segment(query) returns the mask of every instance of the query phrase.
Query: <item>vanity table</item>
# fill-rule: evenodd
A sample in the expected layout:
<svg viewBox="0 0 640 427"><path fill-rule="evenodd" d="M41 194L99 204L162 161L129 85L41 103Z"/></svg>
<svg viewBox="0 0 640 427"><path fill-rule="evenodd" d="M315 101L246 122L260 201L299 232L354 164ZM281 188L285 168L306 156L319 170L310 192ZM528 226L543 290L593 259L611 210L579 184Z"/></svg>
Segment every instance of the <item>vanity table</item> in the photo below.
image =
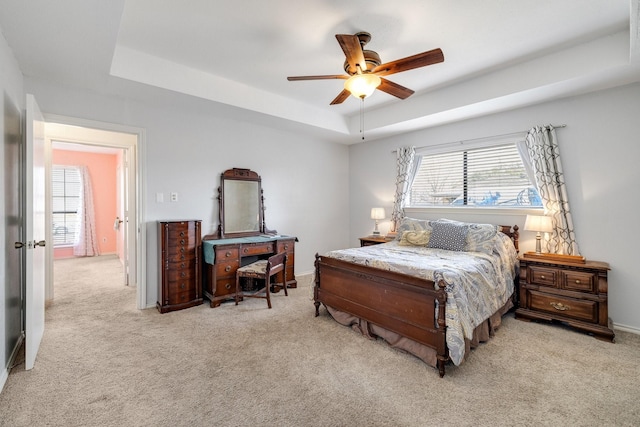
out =
<svg viewBox="0 0 640 427"><path fill-rule="evenodd" d="M218 307L222 301L234 299L235 293L236 272L238 268L277 253L286 252L288 257L286 276L288 288L297 288L297 283L294 272L295 237L274 235L254 236L209 240L202 241L205 265L204 294L210 301L211 307Z"/></svg>
<svg viewBox="0 0 640 427"><path fill-rule="evenodd" d="M277 253L286 252L288 256L286 275L288 288L297 288L294 270L296 237L281 235L265 226L264 213L264 201L260 176L255 172L248 169L233 168L221 173L221 184L218 190L219 210L220 221L217 233L203 237L202 243L204 264L203 275L203 295L210 300L210 307L218 307L222 301L235 299L236 269L261 259L265 259Z"/></svg>

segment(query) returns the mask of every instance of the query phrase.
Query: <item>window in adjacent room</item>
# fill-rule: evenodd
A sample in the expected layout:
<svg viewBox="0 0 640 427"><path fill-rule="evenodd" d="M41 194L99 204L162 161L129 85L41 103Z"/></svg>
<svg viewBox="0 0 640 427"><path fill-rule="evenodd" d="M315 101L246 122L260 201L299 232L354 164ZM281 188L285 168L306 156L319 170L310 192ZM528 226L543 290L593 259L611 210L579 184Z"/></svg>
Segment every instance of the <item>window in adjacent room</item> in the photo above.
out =
<svg viewBox="0 0 640 427"><path fill-rule="evenodd" d="M416 169L407 199L407 207L431 207L438 206L481 207L542 208L542 202L535 185L529 178L515 142L492 145L472 146L447 150L425 149L420 153L416 153Z"/></svg>
<svg viewBox="0 0 640 427"><path fill-rule="evenodd" d="M79 203L80 199L81 183L79 171L76 167L54 165L52 168L52 214L53 224L52 226L54 246L66 246L73 245L77 231Z"/></svg>

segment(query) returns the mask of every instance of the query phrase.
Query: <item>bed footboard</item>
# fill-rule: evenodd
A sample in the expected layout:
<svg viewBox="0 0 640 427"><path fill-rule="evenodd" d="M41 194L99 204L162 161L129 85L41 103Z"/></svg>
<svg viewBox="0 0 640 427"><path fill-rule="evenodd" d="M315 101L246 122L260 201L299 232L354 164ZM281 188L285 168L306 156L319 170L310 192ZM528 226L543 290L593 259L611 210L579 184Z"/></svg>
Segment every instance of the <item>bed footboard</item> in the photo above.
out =
<svg viewBox="0 0 640 427"><path fill-rule="evenodd" d="M325 305L350 314L434 349L437 354L437 365L441 378L445 373L445 364L449 359L446 343L445 307L446 295L443 286L436 290L432 281L322 256L316 254L315 271L314 303L317 317L321 303Z"/></svg>

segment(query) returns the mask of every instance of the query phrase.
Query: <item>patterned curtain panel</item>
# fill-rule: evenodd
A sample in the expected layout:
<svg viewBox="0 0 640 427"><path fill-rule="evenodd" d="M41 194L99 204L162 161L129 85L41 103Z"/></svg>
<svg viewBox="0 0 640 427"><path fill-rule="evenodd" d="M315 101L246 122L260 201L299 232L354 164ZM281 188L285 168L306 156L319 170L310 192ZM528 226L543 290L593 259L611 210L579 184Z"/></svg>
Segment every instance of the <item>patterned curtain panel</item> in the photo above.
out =
<svg viewBox="0 0 640 427"><path fill-rule="evenodd" d="M537 186L545 209L545 214L552 217L554 230L550 235L549 240L545 242L547 251L551 253L571 255L580 255L576 241L573 223L569 206L569 202L561 164L560 155L555 129L551 126L538 126L532 128L528 133L526 140L527 148L529 152Z"/></svg>
<svg viewBox="0 0 640 427"><path fill-rule="evenodd" d="M73 249L74 256L94 256L99 255L99 251L96 231L95 218L92 189L89 172L87 166L78 166L81 184L80 198L78 210L78 231L76 239Z"/></svg>
<svg viewBox="0 0 640 427"><path fill-rule="evenodd" d="M393 209L391 219L391 232L396 232L397 227L404 215L404 210L406 195L410 187L410 179L415 153L415 147L402 147L397 149L397 167L396 192L395 192Z"/></svg>

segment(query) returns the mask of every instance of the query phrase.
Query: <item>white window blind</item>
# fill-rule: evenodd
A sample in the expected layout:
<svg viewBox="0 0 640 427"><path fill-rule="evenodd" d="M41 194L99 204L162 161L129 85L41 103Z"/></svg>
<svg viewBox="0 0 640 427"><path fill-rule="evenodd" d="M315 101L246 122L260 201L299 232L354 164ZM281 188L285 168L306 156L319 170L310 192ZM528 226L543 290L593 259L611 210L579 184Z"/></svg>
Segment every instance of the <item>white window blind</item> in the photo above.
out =
<svg viewBox="0 0 640 427"><path fill-rule="evenodd" d="M465 148L450 152L426 153L415 157L419 164L412 182L409 195L409 207L457 206L480 207L485 206L498 207L521 208L541 207L542 203L534 183L529 180L515 143L475 148Z"/></svg>
<svg viewBox="0 0 640 427"><path fill-rule="evenodd" d="M78 210L80 198L81 184L79 172L77 168L68 166L58 166L54 165L52 168L52 214L53 226L52 224L54 246L58 246L73 245L77 231L78 219Z"/></svg>

